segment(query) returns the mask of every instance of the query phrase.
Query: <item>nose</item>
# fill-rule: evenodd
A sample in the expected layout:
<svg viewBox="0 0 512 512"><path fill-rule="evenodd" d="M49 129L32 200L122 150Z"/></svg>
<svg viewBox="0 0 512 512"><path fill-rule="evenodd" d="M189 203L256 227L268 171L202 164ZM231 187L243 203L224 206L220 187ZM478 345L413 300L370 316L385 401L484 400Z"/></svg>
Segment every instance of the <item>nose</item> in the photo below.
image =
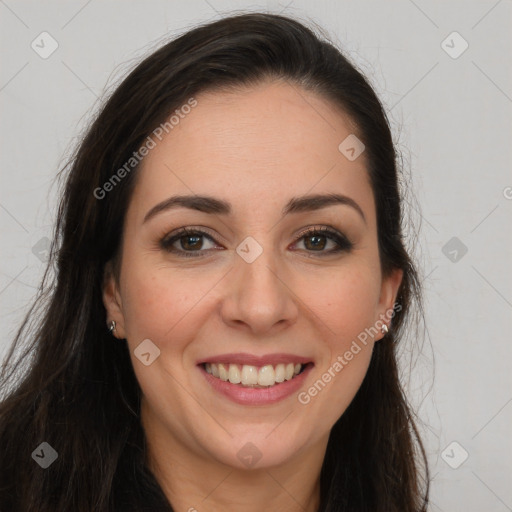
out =
<svg viewBox="0 0 512 512"><path fill-rule="evenodd" d="M250 263L246 261L236 253L233 271L229 274L226 294L222 303L221 314L224 322L232 327L245 330L254 335L268 335L286 328L294 324L298 317L298 298L294 291L289 272L278 261L272 250L264 250L256 259Z"/></svg>

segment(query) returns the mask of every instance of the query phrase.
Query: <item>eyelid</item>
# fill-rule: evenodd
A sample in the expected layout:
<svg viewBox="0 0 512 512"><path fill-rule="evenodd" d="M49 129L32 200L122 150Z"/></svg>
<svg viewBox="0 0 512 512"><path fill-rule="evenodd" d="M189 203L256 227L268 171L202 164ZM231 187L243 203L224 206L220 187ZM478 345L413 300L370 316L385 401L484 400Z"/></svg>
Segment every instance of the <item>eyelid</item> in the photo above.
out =
<svg viewBox="0 0 512 512"><path fill-rule="evenodd" d="M320 232L325 233L338 234L344 237L343 233L340 233L339 230L329 225L312 225L302 229L296 236L295 241L299 240L300 238L313 232Z"/></svg>
<svg viewBox="0 0 512 512"><path fill-rule="evenodd" d="M164 242L176 237L187 235L191 235L199 233L209 237L214 241L217 242L216 238L219 238L219 235L209 228L202 226L187 226L181 227L171 231L170 232L166 231L164 235L159 238Z"/></svg>

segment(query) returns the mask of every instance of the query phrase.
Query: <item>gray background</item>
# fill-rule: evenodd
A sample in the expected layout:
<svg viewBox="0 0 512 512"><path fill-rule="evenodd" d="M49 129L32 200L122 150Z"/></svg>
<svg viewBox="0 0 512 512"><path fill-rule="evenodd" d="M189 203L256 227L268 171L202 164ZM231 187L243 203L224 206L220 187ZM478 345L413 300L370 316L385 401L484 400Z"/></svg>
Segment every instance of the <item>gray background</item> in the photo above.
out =
<svg viewBox="0 0 512 512"><path fill-rule="evenodd" d="M256 2L212 0L174 1L103 1L29 2L0 0L0 33L2 48L0 79L0 130L2 151L0 205L1 254L0 259L0 358L4 354L34 294L45 267L45 249L54 219L57 187L52 185L57 171L83 131L103 92L123 76L139 57L185 29L235 10L264 10L283 13L319 23L368 76L389 112L391 124L407 169L412 173L412 187L418 203L411 202L413 222L421 226L420 237L411 249L419 261L425 286L427 339L422 352L404 350L404 382L419 416L432 471L432 511L512 511L511 465L512 379L509 369L512 295L510 220L512 207L511 143L512 105L511 62L511 1L331 1L307 2L303 0ZM56 51L45 60L31 48L32 41L42 46L40 34L45 30L59 43ZM45 52L50 48L50 39L44 39ZM465 40L470 45L461 55Z"/></svg>

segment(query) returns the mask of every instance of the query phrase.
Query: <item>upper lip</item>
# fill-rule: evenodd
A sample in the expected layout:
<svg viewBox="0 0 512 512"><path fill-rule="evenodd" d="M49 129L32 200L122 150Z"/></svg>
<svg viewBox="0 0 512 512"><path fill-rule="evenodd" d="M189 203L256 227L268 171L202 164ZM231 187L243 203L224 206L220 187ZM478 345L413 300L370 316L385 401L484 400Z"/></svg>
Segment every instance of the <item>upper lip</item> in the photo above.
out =
<svg viewBox="0 0 512 512"><path fill-rule="evenodd" d="M198 365L206 363L222 363L226 364L228 363L261 367L265 365L273 365L291 363L298 364L296 363L304 364L312 362L310 358L299 356L294 354L284 353L267 354L259 356L247 353L230 353L226 354L221 354L209 357L198 361Z"/></svg>

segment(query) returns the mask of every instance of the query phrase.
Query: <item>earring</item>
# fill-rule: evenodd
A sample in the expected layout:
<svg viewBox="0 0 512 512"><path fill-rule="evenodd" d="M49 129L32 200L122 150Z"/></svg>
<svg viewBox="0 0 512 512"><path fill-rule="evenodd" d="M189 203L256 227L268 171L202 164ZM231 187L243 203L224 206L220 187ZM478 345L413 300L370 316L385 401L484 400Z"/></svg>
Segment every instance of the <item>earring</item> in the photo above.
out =
<svg viewBox="0 0 512 512"><path fill-rule="evenodd" d="M384 323L381 329L382 334L384 335L388 334L389 330L387 325L385 324Z"/></svg>
<svg viewBox="0 0 512 512"><path fill-rule="evenodd" d="M111 333L113 333L116 329L116 322L113 320L112 320L108 328Z"/></svg>

